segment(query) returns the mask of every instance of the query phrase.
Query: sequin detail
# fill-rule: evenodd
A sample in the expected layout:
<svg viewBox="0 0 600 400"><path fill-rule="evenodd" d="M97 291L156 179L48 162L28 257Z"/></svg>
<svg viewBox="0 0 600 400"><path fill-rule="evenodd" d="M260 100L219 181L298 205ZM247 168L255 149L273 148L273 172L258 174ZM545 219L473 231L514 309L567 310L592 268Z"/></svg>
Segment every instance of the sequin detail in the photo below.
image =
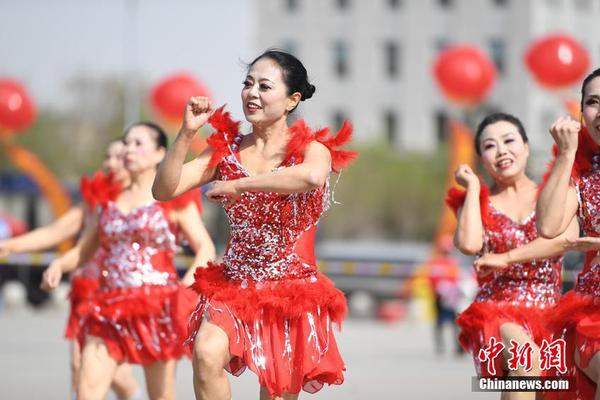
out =
<svg viewBox="0 0 600 400"><path fill-rule="evenodd" d="M561 257L555 257L547 259L537 260L529 262L512 264L505 269L485 277L478 277L480 288L475 300L476 302L493 301L529 307L545 308L556 304L560 296L561 268ZM489 210L484 227L484 242L481 254L490 253L504 253L510 250L526 244L537 238L536 221L534 212L522 223L513 220L496 209L489 203Z"/></svg>
<svg viewBox="0 0 600 400"><path fill-rule="evenodd" d="M582 174L575 182L579 203L578 215L580 222L580 226L583 231L585 236L596 237L600 237L600 155L595 155L592 160L595 168ZM590 295L596 297L600 297L600 251L597 251L595 255L588 255L589 262L585 263L583 271L579 274L575 288L575 292L585 295Z"/></svg>
<svg viewBox="0 0 600 400"><path fill-rule="evenodd" d="M101 271L101 286L105 290L140 287L144 285L162 285L173 284L177 282L177 275L172 263L172 256L176 249L175 237L171 231L164 213L157 203L152 203L138 207L125 215L117 207L114 202L110 202L100 215L100 236L101 246L105 249L106 254ZM163 265L154 265L158 262L162 261Z"/></svg>
<svg viewBox="0 0 600 400"><path fill-rule="evenodd" d="M291 278L304 278L312 276L317 272L315 266L302 263L294 249L296 242L303 233L317 223L321 215L329 207L329 183L322 188L314 189L308 192L289 194L281 194L270 192L244 192L234 204L224 207L232 230L230 241L222 262L226 266L225 273L229 279L239 281L242 287L246 287L250 283ZM220 180L232 180L241 178L248 175L236 154L242 136L238 135L231 146L231 153L224 158L219 168ZM294 165L293 157L288 164L277 167L279 169Z"/></svg>

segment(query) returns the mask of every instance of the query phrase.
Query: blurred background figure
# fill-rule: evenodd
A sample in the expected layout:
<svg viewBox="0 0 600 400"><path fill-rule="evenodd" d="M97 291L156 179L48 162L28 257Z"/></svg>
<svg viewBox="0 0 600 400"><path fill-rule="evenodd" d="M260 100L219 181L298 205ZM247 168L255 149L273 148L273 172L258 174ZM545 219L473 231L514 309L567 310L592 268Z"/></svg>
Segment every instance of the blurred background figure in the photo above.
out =
<svg viewBox="0 0 600 400"><path fill-rule="evenodd" d="M462 349L459 344L458 339L458 327L455 322L458 310L463 294L460 287L461 269L458 261L453 254L455 250L450 236L444 236L439 241L436 247L438 254L426 263L426 273L429 279L434 298L435 312L434 335L434 346L436 354L440 355L443 354L446 348L444 337L444 326L449 325L452 329L452 340L449 342L451 347L456 354L462 354Z"/></svg>

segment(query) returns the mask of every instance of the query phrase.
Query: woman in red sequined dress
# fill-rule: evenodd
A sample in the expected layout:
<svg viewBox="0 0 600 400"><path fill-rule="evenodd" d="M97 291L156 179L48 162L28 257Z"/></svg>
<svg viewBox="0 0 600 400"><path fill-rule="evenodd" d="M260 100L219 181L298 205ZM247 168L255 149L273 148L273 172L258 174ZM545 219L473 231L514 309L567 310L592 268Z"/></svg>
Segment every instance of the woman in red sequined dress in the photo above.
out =
<svg viewBox="0 0 600 400"><path fill-rule="evenodd" d="M538 187L525 173L529 150L527 137L521 122L512 115L497 113L486 117L479 125L476 136L476 148L485 169L495 183L489 190L465 164L456 171L456 180L467 191L451 190L447 201L458 213L458 223L455 235L455 246L464 253L478 256L475 265L480 288L474 301L457 319L461 332L459 339L465 350L472 352L479 376L538 376L542 374L539 357L543 340L551 341L552 336L547 324L549 313L558 301L561 293L561 253L568 237L576 237L578 228L575 220L563 235L551 241L537 237L535 209ZM511 340L531 349L531 365L509 365ZM535 393L505 393L503 398L535 398Z"/></svg>
<svg viewBox="0 0 600 400"><path fill-rule="evenodd" d="M562 232L570 219L577 216L585 236L571 242L571 249L586 252L584 268L578 276L574 289L562 298L556 313L556 323L557 335L565 338L567 342L567 356L573 359L568 364L572 367L570 373L576 377L577 392L573 395L583 399L600 399L600 392L597 388L600 381L600 69L596 69L584 80L581 92L581 104L584 126L569 117L560 119L551 127L550 131L556 143L556 158L538 203L538 225L541 233L547 237L554 237Z"/></svg>
<svg viewBox="0 0 600 400"><path fill-rule="evenodd" d="M66 240L75 237L83 228L86 216L90 216L99 198L108 197L118 194L122 186L126 185L129 180L129 175L123 164L124 145L121 138L113 141L108 145L102 165L102 171L97 172L92 179L82 178L81 191L84 202L73 207L51 224L36 229L23 235L4 241L0 241L0 255L7 255L13 252L26 252L39 251L53 247ZM81 300L88 296L93 296L93 291L86 290L90 286L85 284L88 279L92 279L97 276L98 266L96 261L101 255L99 250L96 255L71 278L70 311L65 336L71 343L71 363L72 391L76 392L81 356L80 348L76 339L79 322L76 311ZM116 370L111 387L119 399L124 400L133 398L140 389L133 376L130 366L124 363ZM44 272L41 287L49 291L58 287L62 273L74 270L77 265L65 265L65 258L59 256Z"/></svg>
<svg viewBox="0 0 600 400"><path fill-rule="evenodd" d="M82 362L78 390L78 399L100 399L104 397L116 368L124 362L141 364L144 369L149 399L173 399L175 395L175 361L188 353L187 347L183 345L187 331L187 323L198 297L180 282L173 261L177 234L181 229L197 253L194 263L205 263L214 258L214 247L202 225L197 206L191 201L174 200L167 203L159 203L152 198L151 187L158 164L165 154L167 139L161 128L151 123L138 123L129 128L123 137L126 146L125 165L131 176L131 183L113 199L108 198L98 205L97 220L87 229L78 247L83 259L100 247L104 253L98 262L100 266L98 286L94 296L81 303L78 311L81 321L77 336L82 347ZM182 281L187 285L193 281L193 271L189 269Z"/></svg>
<svg viewBox="0 0 600 400"><path fill-rule="evenodd" d="M193 349L194 387L197 399L231 399L231 393L225 370L237 376L248 367L259 377L261 399L296 399L301 389L314 394L325 384L342 384L344 368L333 333L333 323L340 324L346 313L345 297L328 279L317 271L314 254L314 235L317 222L329 204L329 173L337 172L354 157L354 153L336 150L350 139L350 126L346 123L336 138L327 130L311 131L301 119L288 128L287 117L301 101L311 97L315 89L308 81L305 68L294 56L278 51L267 51L250 64L241 94L244 114L252 126L252 133L243 136L221 108L213 114L210 101L205 98L191 98L186 110L183 127L161 166L154 185L156 198L167 199L199 185L215 181L207 196L222 202L231 226L229 243L222 263L197 269L193 287L202 298L191 320L189 341ZM183 165L185 155L196 132L207 120L218 130L208 140L210 147L196 159Z"/></svg>

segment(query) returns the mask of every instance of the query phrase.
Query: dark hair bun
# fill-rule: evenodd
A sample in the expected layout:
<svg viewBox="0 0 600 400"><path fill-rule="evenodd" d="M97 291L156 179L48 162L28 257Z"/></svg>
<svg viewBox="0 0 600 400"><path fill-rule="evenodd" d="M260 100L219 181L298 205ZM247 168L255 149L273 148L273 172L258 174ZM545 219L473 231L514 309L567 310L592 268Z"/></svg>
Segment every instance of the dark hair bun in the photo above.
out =
<svg viewBox="0 0 600 400"><path fill-rule="evenodd" d="M306 85L301 93L301 100L303 101L311 98L315 92L316 91L316 87L314 85L310 84L307 82L308 84Z"/></svg>

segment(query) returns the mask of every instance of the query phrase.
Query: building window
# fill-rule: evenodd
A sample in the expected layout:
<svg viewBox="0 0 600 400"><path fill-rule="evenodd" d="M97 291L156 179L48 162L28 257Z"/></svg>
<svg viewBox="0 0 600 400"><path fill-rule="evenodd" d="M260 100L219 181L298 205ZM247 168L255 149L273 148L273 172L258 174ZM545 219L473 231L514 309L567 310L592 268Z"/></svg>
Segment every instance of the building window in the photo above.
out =
<svg viewBox="0 0 600 400"><path fill-rule="evenodd" d="M332 120L333 130L337 132L341 127L344 121L349 119L348 118L347 114L340 110L338 110L333 112L332 116Z"/></svg>
<svg viewBox="0 0 600 400"><path fill-rule="evenodd" d="M435 113L435 126L438 142L438 143L442 143L448 141L449 131L449 119L448 114L444 111L440 110Z"/></svg>
<svg viewBox="0 0 600 400"><path fill-rule="evenodd" d="M347 10L350 6L350 0L335 0L337 4L338 9L341 10Z"/></svg>
<svg viewBox="0 0 600 400"><path fill-rule="evenodd" d="M436 52L440 52L444 50L450 46L451 44L451 40L448 38L444 37L442 38L436 38L434 46L435 46Z"/></svg>
<svg viewBox="0 0 600 400"><path fill-rule="evenodd" d="M386 137L388 143L394 145L398 143L398 119L396 113L390 110L384 113L384 129Z"/></svg>
<svg viewBox="0 0 600 400"><path fill-rule="evenodd" d="M388 4L391 9L398 9L401 5L402 7L402 0L387 0Z"/></svg>
<svg viewBox="0 0 600 400"><path fill-rule="evenodd" d="M285 40L282 45L282 49L287 52L297 57L299 57L298 49L298 45L296 41L289 39L291 40Z"/></svg>
<svg viewBox="0 0 600 400"><path fill-rule="evenodd" d="M292 12L297 10L298 6L299 0L286 0L286 8L288 12Z"/></svg>
<svg viewBox="0 0 600 400"><path fill-rule="evenodd" d="M441 8L450 8L454 6L454 0L437 0L438 4Z"/></svg>
<svg viewBox="0 0 600 400"><path fill-rule="evenodd" d="M590 0L576 0L575 2L576 8L580 11L588 11L591 9L592 5Z"/></svg>
<svg viewBox="0 0 600 400"><path fill-rule="evenodd" d="M498 7L504 7L508 6L509 2L509 0L493 0L494 5Z"/></svg>
<svg viewBox="0 0 600 400"><path fill-rule="evenodd" d="M498 38L494 38L490 40L490 47L491 57L494 62L499 73L502 74L504 73L505 69L506 46L504 40Z"/></svg>
<svg viewBox="0 0 600 400"><path fill-rule="evenodd" d="M397 43L392 41L387 41L384 45L385 70L388 77L392 78L397 76L399 73L399 62L400 54L399 47Z"/></svg>
<svg viewBox="0 0 600 400"><path fill-rule="evenodd" d="M347 45L343 40L339 40L334 43L334 68L335 74L339 77L346 77L349 73L349 50Z"/></svg>

